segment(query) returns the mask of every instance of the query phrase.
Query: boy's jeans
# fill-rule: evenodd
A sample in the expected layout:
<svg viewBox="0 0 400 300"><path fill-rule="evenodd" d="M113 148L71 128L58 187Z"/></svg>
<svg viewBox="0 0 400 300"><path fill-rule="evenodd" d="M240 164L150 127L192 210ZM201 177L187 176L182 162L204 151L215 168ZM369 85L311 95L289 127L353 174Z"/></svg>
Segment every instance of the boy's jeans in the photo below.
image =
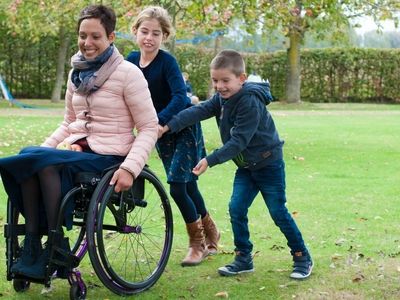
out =
<svg viewBox="0 0 400 300"><path fill-rule="evenodd" d="M229 205L229 210L234 237L235 251L238 251L244 255L251 253L253 249L253 245L249 239L248 218L248 210L259 191L261 192L270 214L273 220L287 239L288 245L293 252L307 252L302 236L292 217L289 213L286 207L285 184L285 165L283 160L279 160L261 169L253 171L242 168L237 169L235 176L233 187L233 193Z"/></svg>

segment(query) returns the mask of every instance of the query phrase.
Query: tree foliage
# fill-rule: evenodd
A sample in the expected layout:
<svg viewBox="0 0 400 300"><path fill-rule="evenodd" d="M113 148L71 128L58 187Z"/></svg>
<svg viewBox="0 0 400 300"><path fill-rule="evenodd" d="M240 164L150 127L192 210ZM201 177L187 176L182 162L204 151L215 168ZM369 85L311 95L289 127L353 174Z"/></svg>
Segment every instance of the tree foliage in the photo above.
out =
<svg viewBox="0 0 400 300"><path fill-rule="evenodd" d="M266 37L281 35L281 40L285 43L287 50L287 63L286 98L288 102L300 102L301 72L300 49L304 43L306 36L312 36L314 40L323 39L329 35L331 40L341 40L348 36L350 20L363 16L370 16L378 23L384 20L393 20L397 27L399 20L400 2L396 0L322 0L246 0L161 0L157 1L143 0L100 1L78 0L62 0L54 1L32 0L1 0L0 5L0 23L6 24L9 29L8 35L12 38L26 38L37 40L49 35L58 36L59 42L59 67L54 88L60 90L60 85L64 80L62 66L66 66L67 40L75 41L76 22L80 9L89 4L98 3L112 6L116 12L118 17L117 30L125 33L130 32L130 26L134 18L143 7L149 5L160 5L166 8L172 16L173 23L180 38L189 38L201 34L209 34L216 31L225 33L229 27L238 26L246 30L250 35L262 33ZM215 40L214 48L219 48L220 34ZM174 50L173 39L169 49ZM57 90L53 95L60 94Z"/></svg>

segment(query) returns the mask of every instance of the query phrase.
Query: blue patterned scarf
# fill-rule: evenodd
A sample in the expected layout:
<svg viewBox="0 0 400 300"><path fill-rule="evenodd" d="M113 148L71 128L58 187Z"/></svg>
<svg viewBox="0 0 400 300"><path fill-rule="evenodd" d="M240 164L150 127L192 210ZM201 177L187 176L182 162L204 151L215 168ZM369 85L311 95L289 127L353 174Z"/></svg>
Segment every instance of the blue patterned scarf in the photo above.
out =
<svg viewBox="0 0 400 300"><path fill-rule="evenodd" d="M71 76L71 80L77 89L76 92L85 95L97 91L113 72L123 59L122 54L121 56L112 43L104 52L93 60L86 60L80 51L70 58L73 69Z"/></svg>

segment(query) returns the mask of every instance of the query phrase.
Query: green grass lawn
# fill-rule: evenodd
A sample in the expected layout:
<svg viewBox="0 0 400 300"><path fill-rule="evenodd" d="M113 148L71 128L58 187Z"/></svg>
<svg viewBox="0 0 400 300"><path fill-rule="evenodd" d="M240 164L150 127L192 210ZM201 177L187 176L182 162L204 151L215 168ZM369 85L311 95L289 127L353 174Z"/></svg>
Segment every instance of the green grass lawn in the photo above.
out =
<svg viewBox="0 0 400 300"><path fill-rule="evenodd" d="M295 281L288 278L291 268L291 258L283 236L272 222L262 199L258 197L249 212L251 238L254 244L255 273L232 278L220 277L217 273L217 268L231 261L233 245L231 229L227 210L235 167L231 162L211 168L200 177L199 184L210 211L222 232L221 249L219 254L209 258L199 266L182 268L179 263L185 254L188 241L183 221L176 206L172 203L174 214L174 243L169 262L161 278L150 290L135 296L136 299L214 299L219 292L226 292L230 299L400 299L400 166L400 105L338 104L310 104L288 105L276 103L269 106L281 136L285 141L284 151L286 164L288 208L292 213L315 260L314 274L306 281ZM38 144L62 121L62 103L54 111L51 104L46 104L47 110L29 111L0 106L0 158L15 153L23 146ZM103 287L93 272L87 257L81 267L85 281L89 288L87 299L120 299ZM24 294L17 294L4 277L0 284L0 297L7 299L41 299L41 285L34 285ZM220 146L218 130L213 119L202 123L208 152ZM53 299L68 299L69 288L65 281L55 280L53 289L46 297ZM165 178L160 161L153 152L149 164L165 184ZM0 193L0 227L6 222L6 195L1 185ZM0 274L5 274L5 255L0 256ZM5 254L4 239L0 239L0 252Z"/></svg>

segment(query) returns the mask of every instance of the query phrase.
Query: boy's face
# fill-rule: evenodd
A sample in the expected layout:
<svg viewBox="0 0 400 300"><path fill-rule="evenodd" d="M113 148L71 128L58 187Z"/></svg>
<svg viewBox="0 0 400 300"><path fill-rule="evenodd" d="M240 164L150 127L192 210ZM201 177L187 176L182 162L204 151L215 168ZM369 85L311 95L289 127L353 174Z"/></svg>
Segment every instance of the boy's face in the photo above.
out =
<svg viewBox="0 0 400 300"><path fill-rule="evenodd" d="M221 96L221 97L225 99L229 98L238 92L239 92L242 86L246 79L245 73L243 73L238 76L228 69L222 68L224 69L212 69L210 70L213 87Z"/></svg>

